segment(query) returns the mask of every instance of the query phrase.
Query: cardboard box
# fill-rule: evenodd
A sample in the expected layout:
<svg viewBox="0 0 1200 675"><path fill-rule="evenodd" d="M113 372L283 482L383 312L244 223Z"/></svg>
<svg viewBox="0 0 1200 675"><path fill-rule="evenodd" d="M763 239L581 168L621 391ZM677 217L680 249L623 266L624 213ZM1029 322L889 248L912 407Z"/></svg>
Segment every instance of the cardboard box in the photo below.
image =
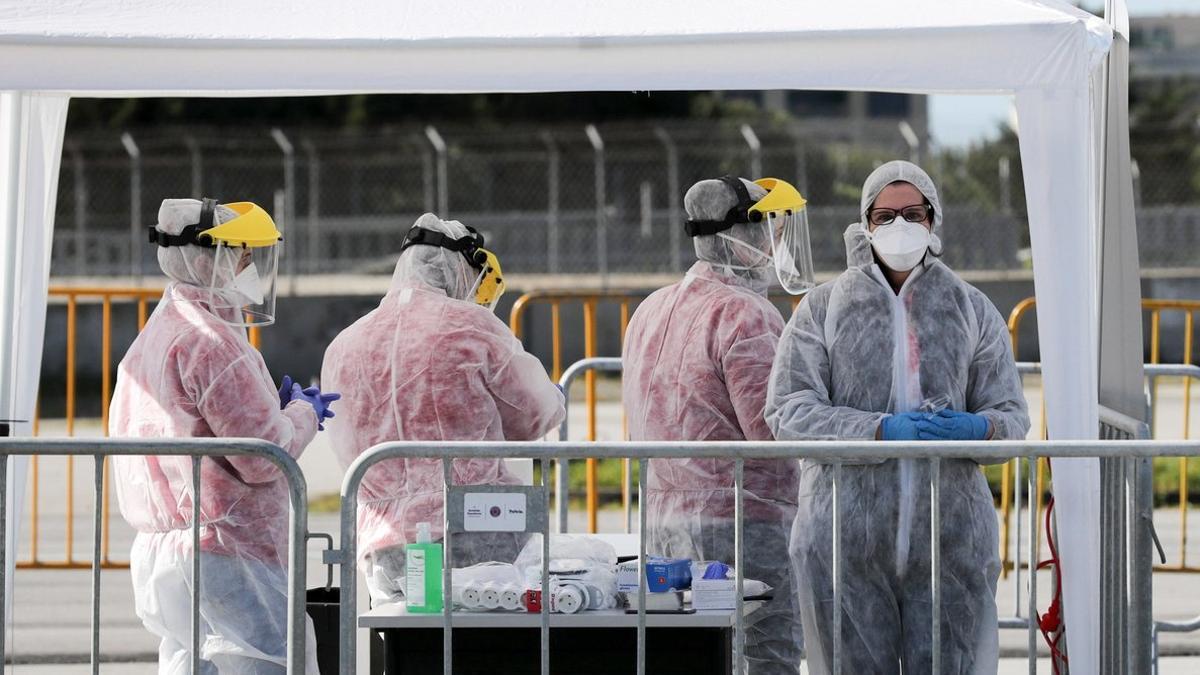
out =
<svg viewBox="0 0 1200 675"><path fill-rule="evenodd" d="M736 581L732 579L711 579L693 578L692 583L691 602L693 608L699 611L708 610L729 610L736 609Z"/></svg>

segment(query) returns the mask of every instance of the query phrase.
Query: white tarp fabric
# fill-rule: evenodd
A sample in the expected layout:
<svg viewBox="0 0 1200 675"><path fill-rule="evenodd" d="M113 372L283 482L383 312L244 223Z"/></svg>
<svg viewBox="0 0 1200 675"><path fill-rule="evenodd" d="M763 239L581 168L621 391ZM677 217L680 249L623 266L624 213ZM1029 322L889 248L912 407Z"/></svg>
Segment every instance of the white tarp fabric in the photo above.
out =
<svg viewBox="0 0 1200 675"><path fill-rule="evenodd" d="M1072 328L1098 325L1097 281L1089 283L1097 271L1096 231L1092 217L1096 209L1097 189L1092 172L1094 164L1094 120L1089 91L1030 91L1017 94L1021 154L1034 259L1035 282L1048 433L1051 439L1095 439L1098 434L1098 332ZM1100 563L1099 502L1100 473L1098 459L1060 459L1052 461L1058 551L1063 568L1063 602L1067 632L1067 648L1073 672L1099 672ZM1057 225L1070 221L1070 233L1055 231ZM1063 151L1072 157L1050 157ZM1069 164L1073 170L1060 173Z"/></svg>
<svg viewBox="0 0 1200 675"><path fill-rule="evenodd" d="M106 96L230 96L350 93L736 89L830 89L933 93L1003 93L1016 94L1032 241L1050 437L1093 438L1097 435L1097 350L1096 163L1092 131L1098 121L1089 84L1112 40L1105 22L1059 0L910 0L901 4L867 0L760 0L752 13L727 0L605 0L519 0L491 5L408 0L371 0L348 5L318 0L267 0L235 6L216 0L0 0L0 89ZM1075 672L1096 672L1099 612L1094 610L1098 586L1098 470L1092 460L1055 463L1065 576L1069 650ZM50 241L40 218L19 224L44 239L43 257ZM30 307L44 305L44 277L38 276L37 299ZM36 372L18 375L36 383ZM40 326L41 315L23 320Z"/></svg>
<svg viewBox="0 0 1200 675"><path fill-rule="evenodd" d="M0 269L12 271L0 278L0 359L6 364L1 367L0 418L25 421L14 426L12 435L25 436L30 434L42 355L53 222L68 98L60 95L32 95L0 92L0 240ZM10 615L15 556L24 506L24 483L28 458L16 457L9 460L9 484L6 527L6 616Z"/></svg>
<svg viewBox="0 0 1200 675"><path fill-rule="evenodd" d="M1058 0L909 0L900 4L874 0L762 0L752 12L725 0L646 2L642 0L523 0L491 5L408 0L359 2L351 6L319 0L266 0L242 4L234 14L225 2L176 0L0 0L0 88L107 94L244 95L248 92L452 92L479 91L749 89L786 88L940 92L1010 92L1027 88L1078 86L1083 68L1106 49L1110 33L1101 21Z"/></svg>

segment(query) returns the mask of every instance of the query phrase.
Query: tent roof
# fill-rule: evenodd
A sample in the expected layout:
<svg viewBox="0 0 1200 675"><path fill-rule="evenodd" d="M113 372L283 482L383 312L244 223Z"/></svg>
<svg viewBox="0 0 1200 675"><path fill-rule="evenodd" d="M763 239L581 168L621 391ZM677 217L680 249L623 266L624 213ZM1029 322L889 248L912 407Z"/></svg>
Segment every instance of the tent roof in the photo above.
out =
<svg viewBox="0 0 1200 675"><path fill-rule="evenodd" d="M261 0L243 5L217 0L0 0L0 89L55 91L109 96L183 94L226 95L343 92L420 92L754 88L861 89L896 91L1009 91L1033 87L1077 88L1107 48L1111 30L1100 20L1058 0L917 0L891 4L870 0L759 0L751 13L729 0L654 1L650 0L513 0L488 4L392 0L334 4L325 0Z"/></svg>

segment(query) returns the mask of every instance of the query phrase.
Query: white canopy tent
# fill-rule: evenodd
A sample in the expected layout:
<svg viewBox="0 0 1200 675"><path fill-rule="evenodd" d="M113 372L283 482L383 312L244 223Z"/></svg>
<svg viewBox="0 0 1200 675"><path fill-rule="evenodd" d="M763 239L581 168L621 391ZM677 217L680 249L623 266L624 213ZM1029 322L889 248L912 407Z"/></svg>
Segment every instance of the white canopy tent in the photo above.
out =
<svg viewBox="0 0 1200 675"><path fill-rule="evenodd" d="M424 93L610 90L822 89L930 93L990 93L1015 95L1032 242L1049 434L1055 439L1089 439L1097 436L1099 126L1102 100L1096 93L1112 32L1106 23L1059 0L911 0L907 2L760 0L751 10L726 0L650 1L519 0L490 6L409 0L369 0L343 4L314 0L264 0L242 7L212 0L0 0L0 88L5 94L0 137L0 235L0 354L0 417L31 419L41 356L53 214L66 104L70 96L269 96L341 93ZM1075 672L1095 672L1099 651L1099 472L1094 459L1055 462L1069 651Z"/></svg>

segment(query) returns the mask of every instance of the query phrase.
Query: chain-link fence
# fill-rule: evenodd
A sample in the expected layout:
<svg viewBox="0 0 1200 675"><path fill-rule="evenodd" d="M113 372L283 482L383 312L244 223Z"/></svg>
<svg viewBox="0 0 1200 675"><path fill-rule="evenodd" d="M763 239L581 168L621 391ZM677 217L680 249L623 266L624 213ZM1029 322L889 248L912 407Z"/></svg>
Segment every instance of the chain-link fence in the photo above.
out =
<svg viewBox="0 0 1200 675"><path fill-rule="evenodd" d="M843 229L857 217L860 183L877 164L897 157L921 159L939 183L946 212L946 262L961 270L1013 270L1028 265L1024 197L1016 142L996 142L973 149L935 152L907 145L895 122L871 121L850 131L829 120L811 120L804 126L699 121L609 125L404 128L345 133L300 129L217 130L204 128L73 134L66 141L61 175L52 270L58 276L157 274L153 247L146 244L145 227L153 223L162 198L212 196L226 201L252 200L269 208L286 234L282 273L377 273L391 270L404 231L422 211L433 211L480 228L511 273L634 273L682 271L692 259L691 245L682 231L682 194L696 180L731 173L746 176L777 176L796 183L809 199L815 264L821 272L844 268ZM1140 181L1138 221L1144 267L1196 265L1200 210L1193 190L1154 185L1150 195ZM1158 158L1175 156L1146 147L1154 175L1170 174Z"/></svg>

